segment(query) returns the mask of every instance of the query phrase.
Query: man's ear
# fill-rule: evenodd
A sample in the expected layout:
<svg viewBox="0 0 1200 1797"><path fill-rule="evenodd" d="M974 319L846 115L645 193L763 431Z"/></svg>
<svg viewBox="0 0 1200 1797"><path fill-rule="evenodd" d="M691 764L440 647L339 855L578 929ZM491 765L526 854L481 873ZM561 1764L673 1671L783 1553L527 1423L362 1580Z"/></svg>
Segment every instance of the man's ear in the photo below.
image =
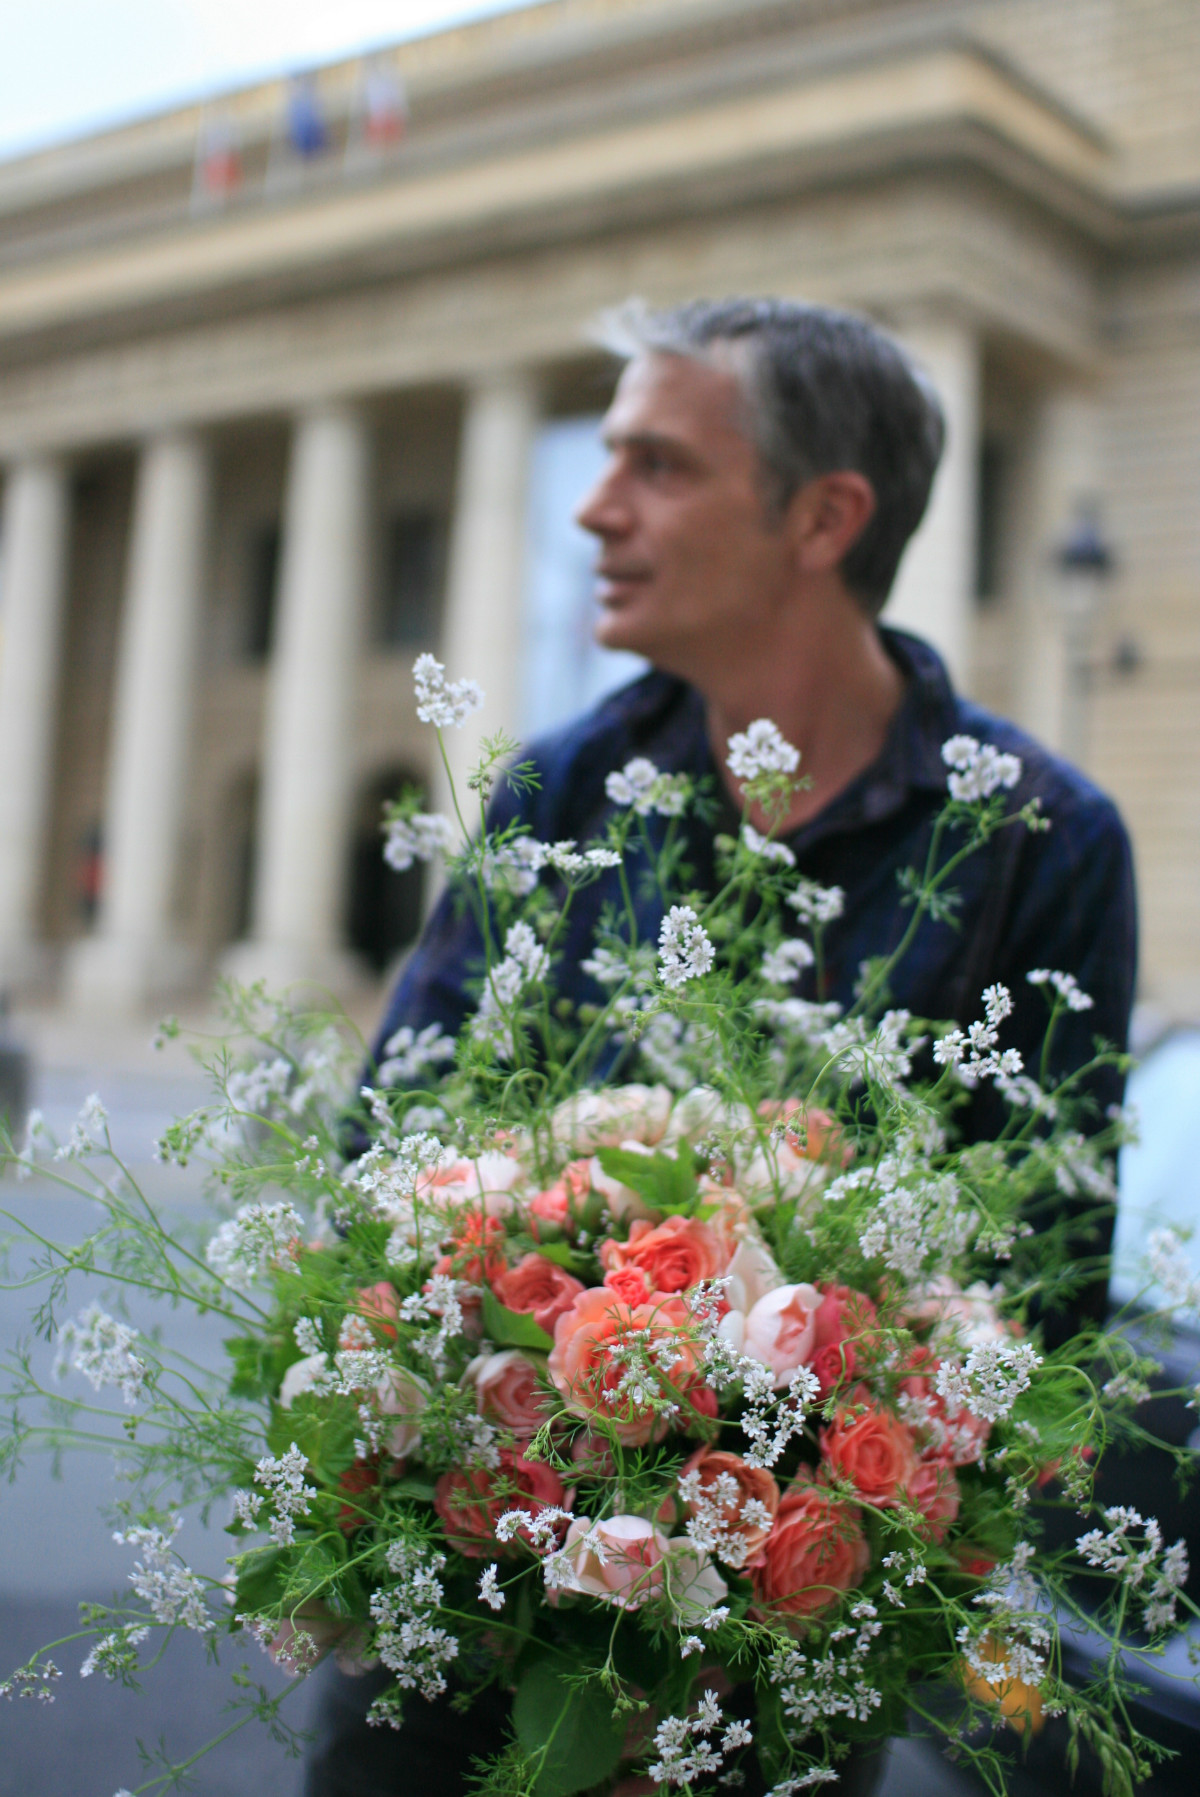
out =
<svg viewBox="0 0 1200 1797"><path fill-rule="evenodd" d="M815 478L795 494L787 509L786 523L792 542L798 570L810 574L827 573L839 567L876 512L876 496L867 477L854 470L838 470Z"/></svg>

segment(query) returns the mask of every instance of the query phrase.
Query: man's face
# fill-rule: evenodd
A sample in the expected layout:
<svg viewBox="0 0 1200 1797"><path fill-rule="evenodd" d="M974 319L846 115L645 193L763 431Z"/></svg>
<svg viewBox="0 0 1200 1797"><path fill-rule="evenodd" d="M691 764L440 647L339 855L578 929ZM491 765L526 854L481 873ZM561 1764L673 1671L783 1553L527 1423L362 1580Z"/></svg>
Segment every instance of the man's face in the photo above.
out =
<svg viewBox="0 0 1200 1797"><path fill-rule="evenodd" d="M602 612L594 634L602 646L641 653L657 666L703 683L705 669L746 645L748 635L783 601L788 589L789 540L765 505L759 456L745 429L741 391L733 373L680 356L654 353L638 356L626 367L603 425L603 438L611 458L602 478L578 509L578 521L599 539L597 595Z"/></svg>

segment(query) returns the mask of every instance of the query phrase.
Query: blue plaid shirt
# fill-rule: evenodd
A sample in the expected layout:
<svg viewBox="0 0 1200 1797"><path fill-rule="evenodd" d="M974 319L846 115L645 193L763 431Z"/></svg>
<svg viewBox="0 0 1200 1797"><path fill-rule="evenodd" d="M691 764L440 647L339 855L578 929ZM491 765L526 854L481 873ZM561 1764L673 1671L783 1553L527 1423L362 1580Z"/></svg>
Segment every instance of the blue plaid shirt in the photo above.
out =
<svg viewBox="0 0 1200 1797"><path fill-rule="evenodd" d="M1133 993L1136 953L1135 897L1129 840L1113 803L1082 775L1014 726L956 694L937 654L921 640L885 627L882 640L906 677L906 692L879 757L824 809L787 838L801 874L844 891L844 915L825 929L825 997L849 1005L862 960L894 949L911 920L897 876L924 863L932 825L947 796L941 743L962 732L1020 756L1024 769L1014 806L1037 794L1052 828L1039 834L1010 826L964 863L954 879L962 900L953 923L925 918L891 981L890 1002L920 1017L968 1023L980 1016L983 987L999 980L1012 990L1016 1012L1002 1027L1001 1046L1019 1048L1031 1072L1038 1070L1046 1013L1044 997L1026 984L1025 974L1039 966L1071 972L1094 1000L1093 1010L1063 1015L1055 1035L1053 1073L1060 1076L1090 1059L1095 1038L1124 1050ZM651 673L616 692L587 714L529 747L542 785L523 797L502 789L490 809L493 828L519 817L538 840L585 842L602 834L613 807L605 793L605 777L636 755L667 771L709 778L722 798L725 792L708 744L701 695L675 677ZM449 892L442 897L390 997L373 1053L404 1023L419 1028L435 1021L453 1035L474 1007L466 983L482 970L482 942L474 920ZM614 873L576 895L555 975L559 991L576 1002L602 1002L605 995L581 969L603 904L619 897ZM713 886L713 834L738 826L725 798L716 826L689 817L685 826L695 886ZM1003 1117L991 1091L981 1088L962 1120L968 1137L994 1134ZM655 940L663 911L655 895L643 889L637 898L639 936ZM1121 1097L1123 1081L1115 1070L1103 1070L1091 1083L1098 1114ZM794 989L800 996L817 997L811 969Z"/></svg>

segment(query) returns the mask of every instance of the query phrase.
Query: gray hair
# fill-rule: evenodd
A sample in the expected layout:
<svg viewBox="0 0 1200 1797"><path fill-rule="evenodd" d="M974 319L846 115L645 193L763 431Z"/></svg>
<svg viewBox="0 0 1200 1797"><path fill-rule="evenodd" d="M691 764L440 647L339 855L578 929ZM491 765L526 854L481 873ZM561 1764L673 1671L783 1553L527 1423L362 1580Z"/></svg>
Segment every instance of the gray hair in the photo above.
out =
<svg viewBox="0 0 1200 1797"><path fill-rule="evenodd" d="M888 597L904 548L923 517L946 435L943 413L933 388L892 340L866 320L846 312L780 300L736 297L717 301L699 300L658 312L633 299L602 320L602 343L624 359L651 351L713 362L718 345L742 351L731 360L746 402L747 431L761 458L770 508L780 516L799 488L823 474L852 469L869 480L877 502L873 515L844 558L841 571L846 587L872 617L878 614Z"/></svg>

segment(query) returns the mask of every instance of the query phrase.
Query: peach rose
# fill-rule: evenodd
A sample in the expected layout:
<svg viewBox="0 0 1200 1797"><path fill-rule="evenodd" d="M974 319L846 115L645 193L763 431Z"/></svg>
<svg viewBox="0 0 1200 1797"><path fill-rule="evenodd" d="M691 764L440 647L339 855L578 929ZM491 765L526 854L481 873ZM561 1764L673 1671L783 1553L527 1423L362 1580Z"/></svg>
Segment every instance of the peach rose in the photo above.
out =
<svg viewBox="0 0 1200 1797"><path fill-rule="evenodd" d="M828 1396L835 1386L854 1376L869 1333L874 1327L877 1315L875 1305L863 1294L843 1285L821 1283L822 1302L816 1314L814 1343L809 1365L820 1382L822 1397Z"/></svg>
<svg viewBox="0 0 1200 1797"><path fill-rule="evenodd" d="M644 1333L671 1343L677 1358L669 1373L658 1374L666 1395L677 1401L700 1379L699 1355L688 1306L679 1298L667 1298L651 1304L629 1305L604 1288L591 1288L578 1294L571 1309L559 1317L555 1330L555 1343L549 1357L549 1373L569 1409L590 1421L603 1418L614 1427L618 1439L626 1445L643 1445L667 1427L651 1407L639 1407L618 1390L627 1369L617 1357L624 1345ZM637 1340L638 1356L645 1354L645 1341Z"/></svg>
<svg viewBox="0 0 1200 1797"><path fill-rule="evenodd" d="M466 1369L465 1380L474 1386L478 1413L521 1436L530 1438L546 1419L551 1400L545 1388L545 1362L519 1349L507 1349L474 1359Z"/></svg>
<svg viewBox="0 0 1200 1797"><path fill-rule="evenodd" d="M551 1116L551 1131L554 1139L575 1153L592 1153L596 1148L617 1145L629 1139L651 1146L661 1139L671 1112L673 1097L668 1087L632 1083L598 1092L581 1091L559 1105Z"/></svg>
<svg viewBox="0 0 1200 1797"><path fill-rule="evenodd" d="M440 1476L435 1487L434 1506L442 1522L451 1545L467 1557L482 1557L500 1551L494 1534L499 1518L509 1509L522 1509L532 1516L546 1506L565 1506L566 1493L560 1477L549 1467L539 1462L529 1462L513 1449L501 1448L497 1470L456 1468Z"/></svg>
<svg viewBox="0 0 1200 1797"><path fill-rule="evenodd" d="M814 1617L835 1603L841 1594L859 1585L869 1565L869 1550L854 1507L838 1500L831 1492L807 1478L796 1482L782 1496L774 1526L751 1572L757 1599L765 1609L800 1618Z"/></svg>
<svg viewBox="0 0 1200 1797"><path fill-rule="evenodd" d="M914 1434L923 1459L935 1461L942 1466L962 1466L979 1461L990 1432L988 1420L976 1416L964 1406L951 1407L936 1389L936 1376L941 1362L929 1348L917 1346L910 1354L898 1386L898 1406L905 1421Z"/></svg>
<svg viewBox="0 0 1200 1797"><path fill-rule="evenodd" d="M552 1334L559 1317L572 1306L577 1296L585 1289L582 1283L554 1262L535 1252L529 1252L513 1267L507 1269L492 1279L492 1289L497 1299L510 1310L531 1316L541 1328Z"/></svg>
<svg viewBox="0 0 1200 1797"><path fill-rule="evenodd" d="M702 1281L720 1276L729 1260L729 1252L716 1231L701 1219L672 1215L656 1226L645 1220L633 1221L626 1244L610 1239L602 1244L599 1257L607 1272L633 1266L643 1273L651 1292L672 1293L684 1292Z"/></svg>
<svg viewBox="0 0 1200 1797"><path fill-rule="evenodd" d="M625 1609L638 1609L663 1587L664 1562L671 1548L666 1536L650 1522L639 1516L617 1514L593 1525L588 1518L577 1518L569 1524L563 1550L570 1566L574 1589Z"/></svg>
<svg viewBox="0 0 1200 1797"><path fill-rule="evenodd" d="M768 1292L753 1305L745 1320L742 1352L770 1368L776 1389L786 1385L792 1374L809 1360L815 1336L815 1317L822 1301L820 1293L809 1283L782 1285Z"/></svg>
<svg viewBox="0 0 1200 1797"><path fill-rule="evenodd" d="M909 1502L921 1513L925 1523L924 1533L933 1541L940 1542L959 1513L961 1493L954 1472L947 1466L927 1460L920 1463L908 1481L906 1493Z"/></svg>
<svg viewBox="0 0 1200 1797"><path fill-rule="evenodd" d="M359 1290L356 1297L355 1309L358 1314L368 1320L379 1334L390 1340L395 1340L397 1335L396 1323L399 1307L399 1298L395 1288L390 1281L384 1280Z"/></svg>
<svg viewBox="0 0 1200 1797"><path fill-rule="evenodd" d="M686 1513L716 1527L720 1539L705 1542L719 1558L738 1569L753 1561L770 1534L781 1499L776 1481L768 1470L752 1467L734 1453L703 1448L694 1453L680 1470L679 1483Z"/></svg>
<svg viewBox="0 0 1200 1797"><path fill-rule="evenodd" d="M851 1483L863 1501L878 1507L893 1507L902 1497L917 1468L918 1458L912 1434L894 1413L869 1401L861 1386L850 1395L849 1405L838 1409L834 1421L821 1431L821 1452L831 1470Z"/></svg>
<svg viewBox="0 0 1200 1797"><path fill-rule="evenodd" d="M420 1444L420 1415L428 1403L429 1389L424 1380L404 1367L394 1366L389 1369L376 1387L376 1395L382 1414L397 1419L384 1438L389 1454L401 1460L413 1453Z"/></svg>

